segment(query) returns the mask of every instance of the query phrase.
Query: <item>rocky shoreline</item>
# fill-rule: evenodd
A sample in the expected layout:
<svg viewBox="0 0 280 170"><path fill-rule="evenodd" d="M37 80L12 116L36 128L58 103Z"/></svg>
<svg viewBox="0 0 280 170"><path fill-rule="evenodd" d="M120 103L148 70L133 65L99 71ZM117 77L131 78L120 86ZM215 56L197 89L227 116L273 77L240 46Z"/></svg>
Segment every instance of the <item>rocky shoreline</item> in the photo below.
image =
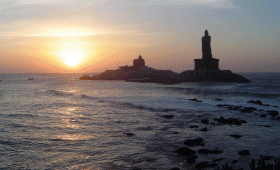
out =
<svg viewBox="0 0 280 170"><path fill-rule="evenodd" d="M280 158L276 158L270 155L261 155L259 159L252 159L247 163L247 167L240 167L235 165L239 162L238 158L230 162L225 162L226 157L222 157L216 156L223 153L227 148L214 148L207 146L208 140L201 137L196 138L192 138L182 139L181 147L179 147L173 151L178 158L185 161L184 165L188 165L196 170L204 169L225 170L241 170L245 169L256 170L276 170L280 169ZM197 116L200 121L199 125L190 125L189 128L191 129L198 130L204 133L212 133L206 128L217 126L225 126L238 127L248 123L247 120L240 119L232 117L224 118L226 117L221 116L217 118L210 119L203 116ZM226 104L217 104L217 107L224 108L228 110L238 111L241 113L254 113L265 119L269 118L275 120L280 118L278 111L274 110L269 110L265 111L254 107L237 106ZM245 146L243 149L239 149L233 154L238 155L241 157L246 157L252 154ZM278 106L271 106L264 104L259 100L251 100L246 103L258 105L265 107L278 108ZM244 136L241 134L232 132L229 136L235 140L241 140ZM198 158L206 155L209 157L214 156L212 161L197 161ZM161 115L161 118L167 120L176 118L174 114L167 114L165 115ZM203 101L193 98L189 101L198 102L203 102ZM136 134L130 133L124 133L125 135L129 136L133 136ZM181 170L177 166L168 170ZM141 170L141 168L134 167L133 170ZM217 98L216 101L224 101L220 98ZM174 135L179 134L179 132L173 133ZM271 128L267 124L266 128ZM267 116L262 116L265 114Z"/></svg>

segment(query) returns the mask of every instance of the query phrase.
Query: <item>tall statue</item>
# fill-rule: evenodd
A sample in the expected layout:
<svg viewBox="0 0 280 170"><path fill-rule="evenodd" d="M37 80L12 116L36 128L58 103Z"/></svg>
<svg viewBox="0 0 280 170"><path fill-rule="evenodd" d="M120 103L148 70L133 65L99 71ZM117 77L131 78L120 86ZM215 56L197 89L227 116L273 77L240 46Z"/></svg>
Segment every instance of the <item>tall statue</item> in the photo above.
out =
<svg viewBox="0 0 280 170"><path fill-rule="evenodd" d="M211 49L211 44L210 46L211 40L211 36L209 36L209 34L207 30L205 30L205 35L206 36L202 37L202 59L210 59L212 58Z"/></svg>

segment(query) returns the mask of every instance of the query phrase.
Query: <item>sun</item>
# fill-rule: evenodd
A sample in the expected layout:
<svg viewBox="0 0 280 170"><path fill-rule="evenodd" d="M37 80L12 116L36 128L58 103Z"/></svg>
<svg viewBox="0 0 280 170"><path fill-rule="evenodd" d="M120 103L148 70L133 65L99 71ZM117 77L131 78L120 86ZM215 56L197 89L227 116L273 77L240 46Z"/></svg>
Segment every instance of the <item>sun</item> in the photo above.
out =
<svg viewBox="0 0 280 170"><path fill-rule="evenodd" d="M65 57L64 58L64 63L69 66L71 67L75 67L76 66L81 62L81 57L82 59L81 55L77 54L70 54Z"/></svg>
<svg viewBox="0 0 280 170"><path fill-rule="evenodd" d="M82 48L80 43L66 43L64 46L63 51L62 49L59 55L63 63L70 67L76 67L83 62L86 56L86 53L84 49Z"/></svg>

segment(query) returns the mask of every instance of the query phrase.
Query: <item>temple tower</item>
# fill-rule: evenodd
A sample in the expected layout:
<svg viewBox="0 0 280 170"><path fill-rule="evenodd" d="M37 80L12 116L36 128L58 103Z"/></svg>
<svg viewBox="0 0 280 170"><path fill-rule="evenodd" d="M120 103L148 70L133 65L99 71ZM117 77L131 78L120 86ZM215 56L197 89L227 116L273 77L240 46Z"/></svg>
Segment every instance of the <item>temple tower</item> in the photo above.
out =
<svg viewBox="0 0 280 170"><path fill-rule="evenodd" d="M209 34L207 30L205 30L205 34L202 38L202 59L195 59L195 70L199 71L200 70L219 70L219 59L212 58L211 47L211 36L209 36Z"/></svg>
<svg viewBox="0 0 280 170"><path fill-rule="evenodd" d="M145 62L141 55L139 55L138 59L134 59L133 62L133 67L136 69L140 69L141 67L145 67Z"/></svg>

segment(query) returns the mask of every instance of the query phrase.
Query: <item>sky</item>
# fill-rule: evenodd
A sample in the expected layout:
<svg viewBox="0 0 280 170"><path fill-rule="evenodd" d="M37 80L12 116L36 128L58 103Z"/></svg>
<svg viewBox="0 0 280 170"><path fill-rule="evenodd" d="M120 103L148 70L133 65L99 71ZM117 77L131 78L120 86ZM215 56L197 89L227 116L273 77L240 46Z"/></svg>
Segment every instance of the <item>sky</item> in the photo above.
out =
<svg viewBox="0 0 280 170"><path fill-rule="evenodd" d="M132 65L133 61L141 54L148 66L156 69L171 70L179 73L186 70L194 70L194 59L202 58L201 39L207 29L211 37L212 57L220 60L219 65L221 70L231 70L235 72L280 72L280 33L279 0L142 0L0 0L0 73L97 73L127 65Z"/></svg>

